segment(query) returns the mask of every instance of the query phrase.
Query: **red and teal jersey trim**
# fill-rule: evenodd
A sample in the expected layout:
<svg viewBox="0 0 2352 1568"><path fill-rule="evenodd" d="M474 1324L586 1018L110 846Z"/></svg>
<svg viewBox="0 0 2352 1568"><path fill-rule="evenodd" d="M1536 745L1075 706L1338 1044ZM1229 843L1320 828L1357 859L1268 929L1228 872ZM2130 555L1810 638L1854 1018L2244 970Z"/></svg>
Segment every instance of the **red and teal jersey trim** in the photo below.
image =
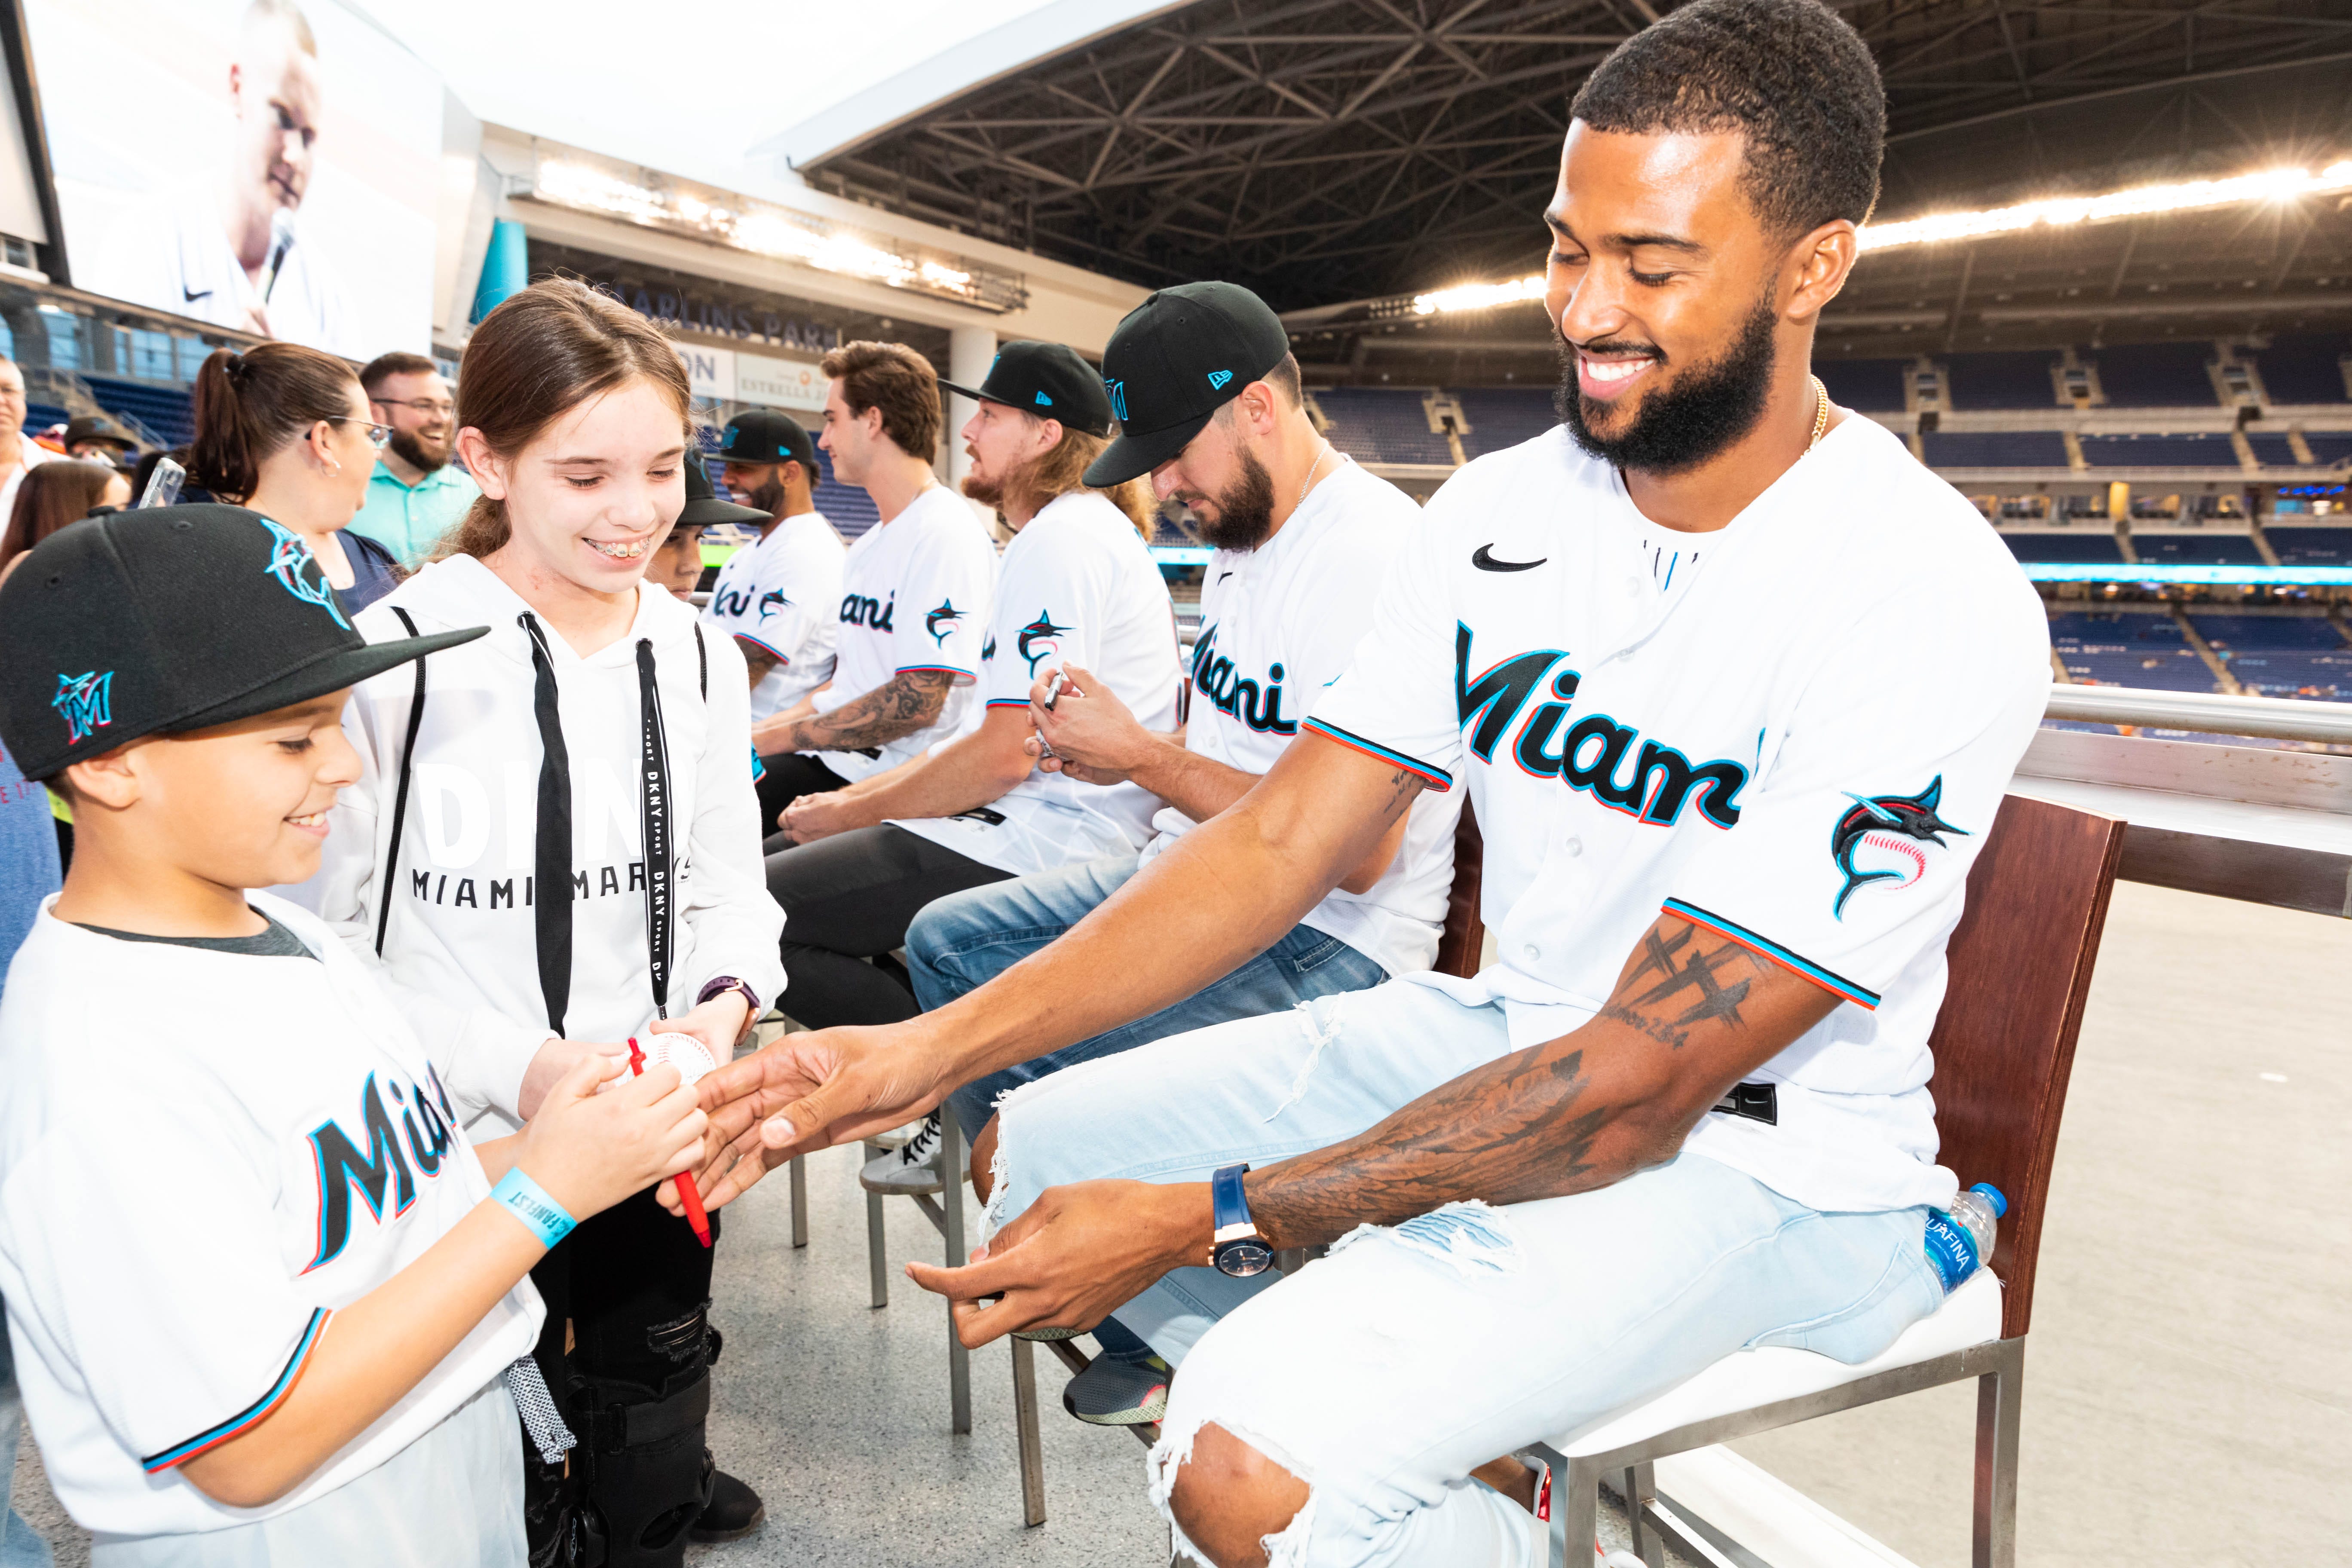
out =
<svg viewBox="0 0 2352 1568"><path fill-rule="evenodd" d="M1009 708L1027 710L1031 704L1026 698L1019 699L990 699L985 705L989 709Z"/></svg>
<svg viewBox="0 0 2352 1568"><path fill-rule="evenodd" d="M1882 995L1804 958L1773 941L1724 918L1678 899L1667 898L1662 905L1662 912L1673 914L1742 945L1843 999L1867 1010L1875 1010Z"/></svg>
<svg viewBox="0 0 2352 1568"><path fill-rule="evenodd" d="M740 642L751 644L778 661L780 665L789 666L792 660L784 651L774 647L750 633L730 628L730 634Z"/></svg>
<svg viewBox="0 0 2352 1568"><path fill-rule="evenodd" d="M145 1472L152 1474L175 1467L243 1434L272 1414L289 1396L332 1312L319 1308L313 1311L285 1365L272 1385L258 1400L229 1419L141 1461Z"/></svg>
<svg viewBox="0 0 2352 1568"><path fill-rule="evenodd" d="M1356 735L1318 719L1310 718L1303 721L1301 729L1319 734L1344 747L1415 774L1436 793L1450 792L1454 780L1449 773L1363 737Z"/></svg>
<svg viewBox="0 0 2352 1568"><path fill-rule="evenodd" d="M975 679L973 673L961 668L940 665L900 667L895 673L946 673L967 681Z"/></svg>

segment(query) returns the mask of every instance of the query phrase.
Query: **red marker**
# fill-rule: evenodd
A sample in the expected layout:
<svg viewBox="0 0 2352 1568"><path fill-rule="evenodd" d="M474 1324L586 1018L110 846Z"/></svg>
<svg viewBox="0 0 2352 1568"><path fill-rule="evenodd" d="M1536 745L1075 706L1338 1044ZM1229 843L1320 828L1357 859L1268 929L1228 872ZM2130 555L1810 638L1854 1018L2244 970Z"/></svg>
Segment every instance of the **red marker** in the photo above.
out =
<svg viewBox="0 0 2352 1568"><path fill-rule="evenodd" d="M709 1221L691 1172L682 1172L675 1178L679 1196L688 1219L702 1246L708 1249L713 1245ZM641 1076L646 1060L644 1053L634 1037L627 1041L632 1076Z"/></svg>

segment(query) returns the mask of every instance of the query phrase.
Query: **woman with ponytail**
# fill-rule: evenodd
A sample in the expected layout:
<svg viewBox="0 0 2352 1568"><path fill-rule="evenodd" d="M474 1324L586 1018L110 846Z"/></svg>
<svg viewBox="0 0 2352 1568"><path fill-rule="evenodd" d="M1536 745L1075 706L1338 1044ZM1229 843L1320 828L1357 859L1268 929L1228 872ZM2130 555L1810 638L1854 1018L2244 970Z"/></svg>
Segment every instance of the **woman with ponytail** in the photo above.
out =
<svg viewBox="0 0 2352 1568"><path fill-rule="evenodd" d="M347 616L355 614L389 594L401 579L397 563L383 545L344 530L365 500L368 483L389 430L375 423L357 375L345 362L313 348L271 342L243 353L221 348L199 368L193 404L196 430L190 453L190 479L220 500L254 510L299 539L318 562Z"/></svg>
<svg viewBox="0 0 2352 1568"><path fill-rule="evenodd" d="M700 636L693 608L642 579L684 504L689 395L681 363L667 339L619 303L576 282L555 279L520 291L480 323L460 366L458 448L482 492L433 561L359 619L370 640L487 623L489 635L355 689L344 719L364 773L341 794L313 901L355 944L377 957L410 1019L436 1047L459 1113L489 1137L522 1121L574 1062L657 1033L691 1035L720 1063L785 984L777 949L783 917L762 883L744 662L731 637ZM717 1471L702 1438L709 1399L710 1250L648 1190L582 1224L532 1273L549 1310L537 1354L552 1408L526 1415L533 1563L676 1568L688 1542L747 1534L764 1516L751 1489Z"/></svg>

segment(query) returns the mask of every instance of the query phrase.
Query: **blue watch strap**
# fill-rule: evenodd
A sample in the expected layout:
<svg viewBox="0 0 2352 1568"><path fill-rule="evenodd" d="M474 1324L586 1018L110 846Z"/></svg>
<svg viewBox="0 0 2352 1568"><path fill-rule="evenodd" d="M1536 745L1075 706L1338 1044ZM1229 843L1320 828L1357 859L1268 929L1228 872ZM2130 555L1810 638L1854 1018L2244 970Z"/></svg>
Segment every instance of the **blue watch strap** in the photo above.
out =
<svg viewBox="0 0 2352 1568"><path fill-rule="evenodd" d="M1246 1200L1243 1179L1251 1167L1244 1163L1220 1167L1212 1175L1213 1228L1220 1233L1233 1226L1254 1226Z"/></svg>

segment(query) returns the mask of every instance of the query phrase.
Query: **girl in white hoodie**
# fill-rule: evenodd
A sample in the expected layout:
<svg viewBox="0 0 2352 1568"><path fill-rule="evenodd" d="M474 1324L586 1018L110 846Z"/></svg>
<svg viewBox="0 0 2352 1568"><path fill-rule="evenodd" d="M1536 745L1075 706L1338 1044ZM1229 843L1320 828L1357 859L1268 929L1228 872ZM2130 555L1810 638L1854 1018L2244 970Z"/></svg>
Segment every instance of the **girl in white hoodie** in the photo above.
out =
<svg viewBox="0 0 2352 1568"><path fill-rule="evenodd" d="M483 493L436 560L356 622L373 641L487 622L489 635L356 688L344 721L366 772L342 796L315 893L320 911L380 963L412 1023L447 1051L447 1089L467 1118L518 1123L576 1060L656 1030L697 1036L720 1062L785 983L777 951L782 916L762 883L744 665L731 638L700 634L693 610L642 577L683 504L690 396L678 356L651 326L610 298L561 279L534 285L500 305L477 330L460 368L458 450ZM676 1565L688 1540L747 1534L763 1514L751 1489L716 1471L702 1440L709 1395L710 1253L646 1191L584 1224L532 1274L550 1309L538 1355L575 1445L567 1478L541 1422L527 1467L534 1552L561 1537L563 1563L600 1538L609 1568Z"/></svg>

